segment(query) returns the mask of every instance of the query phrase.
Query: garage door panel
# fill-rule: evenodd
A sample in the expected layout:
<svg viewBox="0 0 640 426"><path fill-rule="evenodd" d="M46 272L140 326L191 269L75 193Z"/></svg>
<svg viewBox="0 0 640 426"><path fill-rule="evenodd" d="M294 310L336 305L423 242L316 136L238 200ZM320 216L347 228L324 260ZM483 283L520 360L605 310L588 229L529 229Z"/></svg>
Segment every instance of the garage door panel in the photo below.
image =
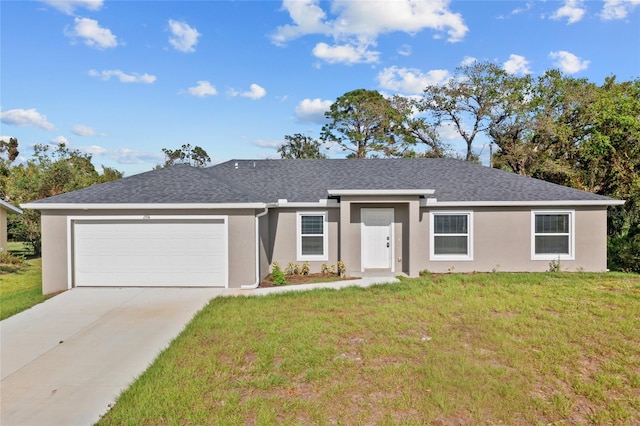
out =
<svg viewBox="0 0 640 426"><path fill-rule="evenodd" d="M77 221L74 226L74 280L76 286L226 286L228 262L227 257L227 226L225 220L175 221L121 221L117 220Z"/></svg>

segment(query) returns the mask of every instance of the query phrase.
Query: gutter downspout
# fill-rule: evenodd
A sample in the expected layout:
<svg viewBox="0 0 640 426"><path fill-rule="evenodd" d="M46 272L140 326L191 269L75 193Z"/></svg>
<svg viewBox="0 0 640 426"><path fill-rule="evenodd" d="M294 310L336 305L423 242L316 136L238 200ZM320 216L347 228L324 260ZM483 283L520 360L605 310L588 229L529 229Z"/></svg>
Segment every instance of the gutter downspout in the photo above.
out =
<svg viewBox="0 0 640 426"><path fill-rule="evenodd" d="M240 288L244 290L249 290L254 289L258 287L260 283L260 273L259 269L260 263L260 250L259 219L267 214L269 210L269 206L265 206L264 211L260 213L255 216L255 244L256 248L255 267L255 281L253 284L243 285Z"/></svg>

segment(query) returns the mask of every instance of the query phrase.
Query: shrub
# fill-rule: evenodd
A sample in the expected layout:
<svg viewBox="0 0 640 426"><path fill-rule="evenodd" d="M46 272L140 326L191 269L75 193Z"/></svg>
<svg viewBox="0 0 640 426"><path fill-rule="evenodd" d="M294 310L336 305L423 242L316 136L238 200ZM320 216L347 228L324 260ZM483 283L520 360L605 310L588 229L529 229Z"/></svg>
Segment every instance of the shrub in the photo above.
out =
<svg viewBox="0 0 640 426"><path fill-rule="evenodd" d="M299 271L299 274L302 275L308 275L310 272L310 268L309 263L308 261L304 261Z"/></svg>
<svg viewBox="0 0 640 426"><path fill-rule="evenodd" d="M272 265L272 270L271 277L272 281L275 286L286 285L287 281L285 275L277 262L273 262Z"/></svg>
<svg viewBox="0 0 640 426"><path fill-rule="evenodd" d="M548 272L552 272L554 273L561 272L561 268L560 259L558 258L557 260L553 260L549 263L549 267Z"/></svg>
<svg viewBox="0 0 640 426"><path fill-rule="evenodd" d="M25 259L21 257L15 256L8 252L1 249L0 250L0 263L4 264L17 266L21 266L25 264Z"/></svg>
<svg viewBox="0 0 640 426"><path fill-rule="evenodd" d="M289 262L285 270L285 274L288 275L296 275L299 273L299 269L300 269L298 264L291 262Z"/></svg>
<svg viewBox="0 0 640 426"><path fill-rule="evenodd" d="M338 275L339 273L340 277L342 277L346 276L346 267L345 263L341 260L339 260L337 264Z"/></svg>

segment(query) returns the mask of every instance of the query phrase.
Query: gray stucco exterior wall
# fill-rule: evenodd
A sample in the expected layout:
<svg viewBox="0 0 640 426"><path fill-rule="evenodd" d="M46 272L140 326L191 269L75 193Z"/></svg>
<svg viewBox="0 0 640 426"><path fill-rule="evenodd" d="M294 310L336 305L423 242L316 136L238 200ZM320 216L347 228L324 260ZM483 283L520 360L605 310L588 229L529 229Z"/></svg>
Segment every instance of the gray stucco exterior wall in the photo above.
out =
<svg viewBox="0 0 640 426"><path fill-rule="evenodd" d="M0 208L0 250L4 251L5 250L7 249L7 213L4 209Z"/></svg>
<svg viewBox="0 0 640 426"><path fill-rule="evenodd" d="M327 212L328 238L328 254L326 260L318 261L309 261L310 273L320 272L322 264L332 265L336 265L339 259L338 254L338 246L339 242L338 233L339 210L334 207L329 208L325 207L319 207L317 208L283 208L271 209L269 215L269 228L270 232L269 239L271 243L268 251L269 267L272 262L278 262L283 269L291 262L301 265L304 261L297 258L297 216L298 212Z"/></svg>
<svg viewBox="0 0 640 426"><path fill-rule="evenodd" d="M424 238L427 243L426 251L420 257L419 270L427 270L438 273L453 272L489 272L493 270L503 272L532 272L549 270L551 260L531 260L531 214L532 210L558 211L575 210L575 237L574 260L560 260L561 269L567 271L582 271L601 272L607 269L607 211L606 207L557 207L552 208L487 208L459 209L459 211L473 211L473 260L465 261L429 260L430 235L429 230L429 212L442 210L453 211L457 209L421 209L420 239Z"/></svg>
<svg viewBox="0 0 640 426"><path fill-rule="evenodd" d="M270 271L270 264L275 260L284 268L289 262L302 263L297 257L297 212L327 212L328 254L326 261L309 261L311 272L319 272L323 263L335 266L339 260L344 260L349 277L363 275L361 251L361 221L363 208L392 208L394 212L393 227L393 273L417 276L422 269L437 273L454 272L508 272L545 271L549 269L549 260L531 260L531 238L532 207L494 207L448 208L420 207L418 197L405 196L363 197L342 197L339 206L311 208L270 208L267 214L259 219L259 277L264 278ZM74 237L68 233L68 216L86 217L97 216L177 216L220 215L228 217L228 285L233 288L255 283L256 273L255 218L262 210L247 209L201 210L59 210L42 212L43 293L48 294L66 290L68 286L68 253L74 251L66 246ZM607 243L606 239L607 207L582 207L560 206L541 210L569 210L575 213L575 236L574 259L560 261L562 271L604 271L607 267L606 259ZM445 211L473 212L473 230L472 235L473 259L464 261L436 260L430 259L430 212Z"/></svg>

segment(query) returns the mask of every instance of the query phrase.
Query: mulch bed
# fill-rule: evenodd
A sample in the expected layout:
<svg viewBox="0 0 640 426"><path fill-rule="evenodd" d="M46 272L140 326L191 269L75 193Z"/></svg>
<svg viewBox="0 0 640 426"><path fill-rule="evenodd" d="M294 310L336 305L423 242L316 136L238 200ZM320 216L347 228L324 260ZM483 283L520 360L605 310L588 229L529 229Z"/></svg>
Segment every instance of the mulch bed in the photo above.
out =
<svg viewBox="0 0 640 426"><path fill-rule="evenodd" d="M313 284L314 283L319 284L323 282L329 282L336 281L358 279L353 277L341 277L337 274L312 273L307 275L286 275L287 285ZM261 288L270 287L275 287L271 279L271 274L266 277L261 281L260 286Z"/></svg>

